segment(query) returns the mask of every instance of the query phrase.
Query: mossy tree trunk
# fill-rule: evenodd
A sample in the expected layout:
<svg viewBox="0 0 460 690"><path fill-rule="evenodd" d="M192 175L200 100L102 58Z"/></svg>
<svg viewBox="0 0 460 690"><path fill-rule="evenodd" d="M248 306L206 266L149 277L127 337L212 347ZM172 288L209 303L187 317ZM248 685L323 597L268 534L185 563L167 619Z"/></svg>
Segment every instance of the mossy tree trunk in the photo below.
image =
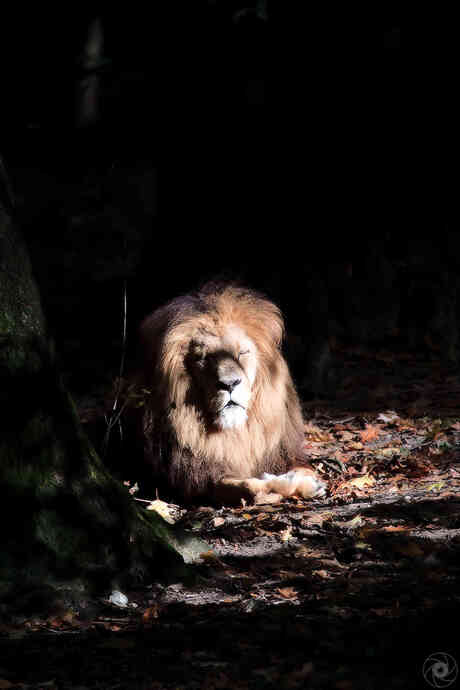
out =
<svg viewBox="0 0 460 690"><path fill-rule="evenodd" d="M179 558L177 545L169 527L158 517L140 510L120 483L116 482L105 469L82 430L73 404L59 377L47 332L37 287L33 277L27 251L20 234L4 209L0 206L0 515L0 599L11 593L18 584L27 587L45 586L51 590L96 587L99 591L124 584L131 578L142 578L163 563L168 552L174 560Z"/></svg>

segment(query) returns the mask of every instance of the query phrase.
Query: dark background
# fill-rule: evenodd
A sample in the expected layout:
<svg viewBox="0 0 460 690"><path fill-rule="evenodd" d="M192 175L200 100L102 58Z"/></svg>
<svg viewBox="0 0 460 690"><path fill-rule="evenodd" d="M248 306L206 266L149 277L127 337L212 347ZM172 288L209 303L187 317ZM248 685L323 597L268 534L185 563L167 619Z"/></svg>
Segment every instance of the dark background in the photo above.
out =
<svg viewBox="0 0 460 690"><path fill-rule="evenodd" d="M394 337L418 344L405 330L411 314L421 312L413 328L444 330L431 322L443 302L456 324L458 244L449 178L435 161L438 147L422 124L414 104L430 98L419 88L426 60L402 70L400 55L400 12L398 3L386 3L383 13L384 48L377 44L379 19L345 9L276 2L201 2L157 3L148 9L108 7L97 14L82 7L27 8L26 21L21 9L6 24L3 93L3 154L14 195L15 214L27 237L50 325L75 389L115 374L120 352L123 288L127 283L129 346L133 351L139 319L164 301L215 276L237 278L266 293L281 305L289 330L304 342L293 356L294 364L314 358L314 348L334 336L372 344ZM104 32L103 48L92 66L84 62L84 48L90 25L98 15ZM81 94L90 79L97 79L98 99L95 118L81 123ZM425 309L427 294L434 303Z"/></svg>

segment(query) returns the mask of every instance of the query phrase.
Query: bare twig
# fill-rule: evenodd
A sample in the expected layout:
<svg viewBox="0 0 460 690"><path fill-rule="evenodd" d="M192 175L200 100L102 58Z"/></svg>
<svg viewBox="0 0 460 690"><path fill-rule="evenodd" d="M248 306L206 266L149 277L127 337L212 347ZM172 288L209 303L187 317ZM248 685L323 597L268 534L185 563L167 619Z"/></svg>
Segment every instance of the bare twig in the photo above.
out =
<svg viewBox="0 0 460 690"><path fill-rule="evenodd" d="M127 404L127 399L120 407L119 403L122 383L122 379L124 372L126 354L127 338L127 282L125 278L123 282L123 315L122 338L122 347L120 361L119 373L115 395L110 416L107 421L107 427L104 439L102 456L105 458L112 429L117 423L121 423L120 418Z"/></svg>

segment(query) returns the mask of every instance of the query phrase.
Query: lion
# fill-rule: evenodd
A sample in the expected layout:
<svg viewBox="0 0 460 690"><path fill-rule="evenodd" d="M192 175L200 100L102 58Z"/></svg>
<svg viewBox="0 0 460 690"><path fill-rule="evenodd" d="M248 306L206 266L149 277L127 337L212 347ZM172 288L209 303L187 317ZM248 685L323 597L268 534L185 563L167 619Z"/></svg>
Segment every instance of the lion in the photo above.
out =
<svg viewBox="0 0 460 690"><path fill-rule="evenodd" d="M274 501L295 494L308 498L324 494L324 484L308 467L302 448L304 436L300 404L287 364L280 351L284 328L283 318L277 306L263 296L235 284L208 283L199 292L174 299L148 316L141 325L142 376L141 385L149 391L143 411L143 434L146 457L159 481L175 495L187 502L206 501L213 504L240 504L242 499L248 502Z"/></svg>

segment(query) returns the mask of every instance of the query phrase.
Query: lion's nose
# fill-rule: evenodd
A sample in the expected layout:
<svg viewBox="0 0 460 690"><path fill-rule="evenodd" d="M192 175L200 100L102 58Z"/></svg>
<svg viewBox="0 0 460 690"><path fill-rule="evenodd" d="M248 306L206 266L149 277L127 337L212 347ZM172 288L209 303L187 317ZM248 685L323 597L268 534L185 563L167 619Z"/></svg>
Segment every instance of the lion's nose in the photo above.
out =
<svg viewBox="0 0 460 690"><path fill-rule="evenodd" d="M219 380L217 385L218 389L226 390L227 391L231 393L241 382L242 378L236 378L229 381L227 381Z"/></svg>

